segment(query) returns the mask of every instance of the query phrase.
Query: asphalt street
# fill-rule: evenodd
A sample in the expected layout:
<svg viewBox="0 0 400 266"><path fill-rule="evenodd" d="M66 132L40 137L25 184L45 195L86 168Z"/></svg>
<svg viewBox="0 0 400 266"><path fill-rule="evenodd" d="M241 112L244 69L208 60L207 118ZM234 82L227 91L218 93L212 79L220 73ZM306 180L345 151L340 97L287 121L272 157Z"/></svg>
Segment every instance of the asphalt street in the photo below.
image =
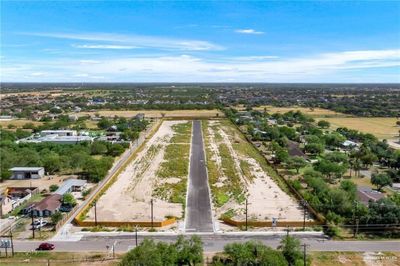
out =
<svg viewBox="0 0 400 266"><path fill-rule="evenodd" d="M305 236L295 236L300 239L301 243L306 243L309 251L345 251L372 252L385 251L400 252L400 241L339 241L329 240L323 237ZM110 250L110 247L114 246L116 252L125 252L135 247L136 244L135 235L119 237L88 237L78 241L48 241L54 243L56 247L55 251L74 252L106 252ZM283 236L256 236L246 235L242 236L232 235L205 235L201 236L203 243L204 251L212 253L222 251L225 244L235 242L242 242L250 240L257 240L271 247L276 248L278 247ZM32 251L39 246L42 241L14 241L15 247L15 251ZM176 240L177 236L148 236L138 235L138 244L145 238L151 238L159 241L172 242Z"/></svg>
<svg viewBox="0 0 400 266"><path fill-rule="evenodd" d="M190 161L189 184L188 190L185 226L185 232L213 232L212 214L211 211L210 194L208 184L207 170L206 170L201 123L200 121L194 121L193 126L191 150Z"/></svg>

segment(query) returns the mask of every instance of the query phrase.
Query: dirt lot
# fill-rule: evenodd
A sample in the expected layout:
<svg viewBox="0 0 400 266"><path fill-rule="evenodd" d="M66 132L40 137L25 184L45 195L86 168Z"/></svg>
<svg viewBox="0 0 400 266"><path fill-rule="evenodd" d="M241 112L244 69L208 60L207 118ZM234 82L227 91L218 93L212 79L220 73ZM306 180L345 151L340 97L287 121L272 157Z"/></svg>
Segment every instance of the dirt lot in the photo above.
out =
<svg viewBox="0 0 400 266"><path fill-rule="evenodd" d="M124 110L120 111L106 110L101 110L96 112L82 112L77 114L78 116L91 115L99 114L101 116L112 117L116 116L127 117L132 117L139 113L144 113L146 117L155 118L161 118L163 113L166 117L189 117L187 118L194 117L215 117L217 113L221 117L224 115L218 110L175 110L171 111L157 110L144 110L136 111Z"/></svg>
<svg viewBox="0 0 400 266"><path fill-rule="evenodd" d="M49 190L49 186L54 184L60 186L63 182L63 181L67 179L77 177L73 176L60 176L54 175L52 176L46 176L40 179L35 179L13 180L7 180L3 182L0 183L0 192L2 192L8 187L31 187L29 186L35 187L39 187L40 192L44 189Z"/></svg>
<svg viewBox="0 0 400 266"><path fill-rule="evenodd" d="M297 202L281 189L273 179L269 176L267 166L258 153L254 149L233 126L230 122L224 120L222 121L203 121L205 140L208 172L214 205L214 215L218 218L223 214L231 216L236 219L244 220L244 203L246 196L249 202L248 209L248 213L251 220L269 220L276 218L283 220L300 221L304 217L301 209Z"/></svg>
<svg viewBox="0 0 400 266"><path fill-rule="evenodd" d="M376 117L372 118L360 117L347 117L345 118L323 118L331 123L331 128L335 129L339 127L346 127L352 129L358 130L365 133L370 133L381 139L390 139L398 136L400 128L396 126L397 118L381 118Z"/></svg>
<svg viewBox="0 0 400 266"><path fill-rule="evenodd" d="M168 216L182 217L183 208L181 203L173 203L169 200L163 197L157 197L154 193L155 188L163 184L176 184L181 182L181 177L159 178L161 166L169 163L165 161L174 158L165 158L164 154L168 153L167 147L172 142L175 135L174 126L180 124L187 123L187 121L164 121L157 132L151 137L145 145L144 149L140 151L138 155L126 168L120 175L116 181L97 202L97 214L98 220L107 221L147 221L151 220L150 202L153 197L154 201L154 218L156 221L163 220ZM92 208L88 214L88 220L94 220L94 211ZM188 165L188 156L186 162Z"/></svg>

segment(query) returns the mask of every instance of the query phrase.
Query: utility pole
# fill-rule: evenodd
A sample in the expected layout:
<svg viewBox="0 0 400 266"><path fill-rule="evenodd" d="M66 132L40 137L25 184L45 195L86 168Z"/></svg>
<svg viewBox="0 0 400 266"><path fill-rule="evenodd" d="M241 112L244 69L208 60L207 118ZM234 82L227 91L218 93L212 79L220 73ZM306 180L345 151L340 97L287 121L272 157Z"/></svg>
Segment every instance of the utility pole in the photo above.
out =
<svg viewBox="0 0 400 266"><path fill-rule="evenodd" d="M32 238L35 239L35 230L34 219L33 212L33 208L32 208L30 213L31 213L32 230Z"/></svg>
<svg viewBox="0 0 400 266"><path fill-rule="evenodd" d="M306 200L302 200L303 210L303 231L305 231L306 220L306 216L307 208L306 210L307 205L307 201Z"/></svg>
<svg viewBox="0 0 400 266"><path fill-rule="evenodd" d="M98 223L97 222L97 201L94 202L94 207L95 221L95 225L97 228Z"/></svg>
<svg viewBox="0 0 400 266"><path fill-rule="evenodd" d="M303 248L303 265L306 266L307 264L307 260L306 255L307 257L306 250L307 245L306 244L302 244Z"/></svg>
<svg viewBox="0 0 400 266"><path fill-rule="evenodd" d="M356 231L358 231L358 219L356 219L356 214L358 207L358 202L355 200L354 199L353 206L354 206L353 213L353 238L355 238L357 233ZM357 230L356 227L356 225L357 226ZM357 225L356 224L357 222Z"/></svg>
<svg viewBox="0 0 400 266"><path fill-rule="evenodd" d="M289 232L290 230L288 225L285 231L286 231L286 236L289 237Z"/></svg>
<svg viewBox="0 0 400 266"><path fill-rule="evenodd" d="M151 227L153 230L154 226L153 211L153 199L151 199Z"/></svg>
<svg viewBox="0 0 400 266"><path fill-rule="evenodd" d="M14 249L13 240L12 229L10 225L10 239L11 243L12 257L14 256Z"/></svg>
<svg viewBox="0 0 400 266"><path fill-rule="evenodd" d="M138 227L136 224L135 229L135 238L136 248L138 245Z"/></svg>
<svg viewBox="0 0 400 266"><path fill-rule="evenodd" d="M247 232L248 229L248 201L246 197L245 202L245 228Z"/></svg>
<svg viewBox="0 0 400 266"><path fill-rule="evenodd" d="M356 237L357 236L359 227L359 220L357 217L356 222L355 236Z"/></svg>

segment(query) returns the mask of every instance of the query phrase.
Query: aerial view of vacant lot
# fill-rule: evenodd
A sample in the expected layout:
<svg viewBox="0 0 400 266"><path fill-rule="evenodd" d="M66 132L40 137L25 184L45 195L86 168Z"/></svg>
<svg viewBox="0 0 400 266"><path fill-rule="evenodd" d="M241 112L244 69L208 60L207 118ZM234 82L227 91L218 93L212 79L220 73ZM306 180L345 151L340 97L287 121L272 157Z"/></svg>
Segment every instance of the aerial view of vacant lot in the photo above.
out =
<svg viewBox="0 0 400 266"><path fill-rule="evenodd" d="M186 189L188 171L191 129L192 121L164 121L156 133L147 142L144 147L138 154L135 159L130 162L117 179L105 193L97 202L97 217L99 221L150 221L151 218L150 203L153 198L154 205L154 221L161 221L170 216L181 218L183 214L183 207L185 203ZM88 214L88 220L94 220L94 209L92 208Z"/></svg>
<svg viewBox="0 0 400 266"><path fill-rule="evenodd" d="M244 220L245 208L245 200L247 197L248 203L248 215L250 219L263 221L275 218L279 220L295 221L302 220L303 216L302 210L296 201L278 186L274 179L268 174L271 170L262 157L234 126L227 120L209 120L203 122L203 133L205 140L208 173L214 209L214 214L218 220L221 216L230 217L239 220Z"/></svg>

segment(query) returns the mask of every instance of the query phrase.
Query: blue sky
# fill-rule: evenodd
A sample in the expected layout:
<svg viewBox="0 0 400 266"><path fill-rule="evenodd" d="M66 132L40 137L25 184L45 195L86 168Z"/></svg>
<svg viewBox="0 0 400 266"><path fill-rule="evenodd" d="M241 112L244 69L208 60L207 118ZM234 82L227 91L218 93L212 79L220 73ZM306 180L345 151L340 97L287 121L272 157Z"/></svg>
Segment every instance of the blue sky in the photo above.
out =
<svg viewBox="0 0 400 266"><path fill-rule="evenodd" d="M273 2L261 1L181 1L177 2L123 1L1 1L1 81L38 81L129 82L400 82L400 2L309 1Z"/></svg>

